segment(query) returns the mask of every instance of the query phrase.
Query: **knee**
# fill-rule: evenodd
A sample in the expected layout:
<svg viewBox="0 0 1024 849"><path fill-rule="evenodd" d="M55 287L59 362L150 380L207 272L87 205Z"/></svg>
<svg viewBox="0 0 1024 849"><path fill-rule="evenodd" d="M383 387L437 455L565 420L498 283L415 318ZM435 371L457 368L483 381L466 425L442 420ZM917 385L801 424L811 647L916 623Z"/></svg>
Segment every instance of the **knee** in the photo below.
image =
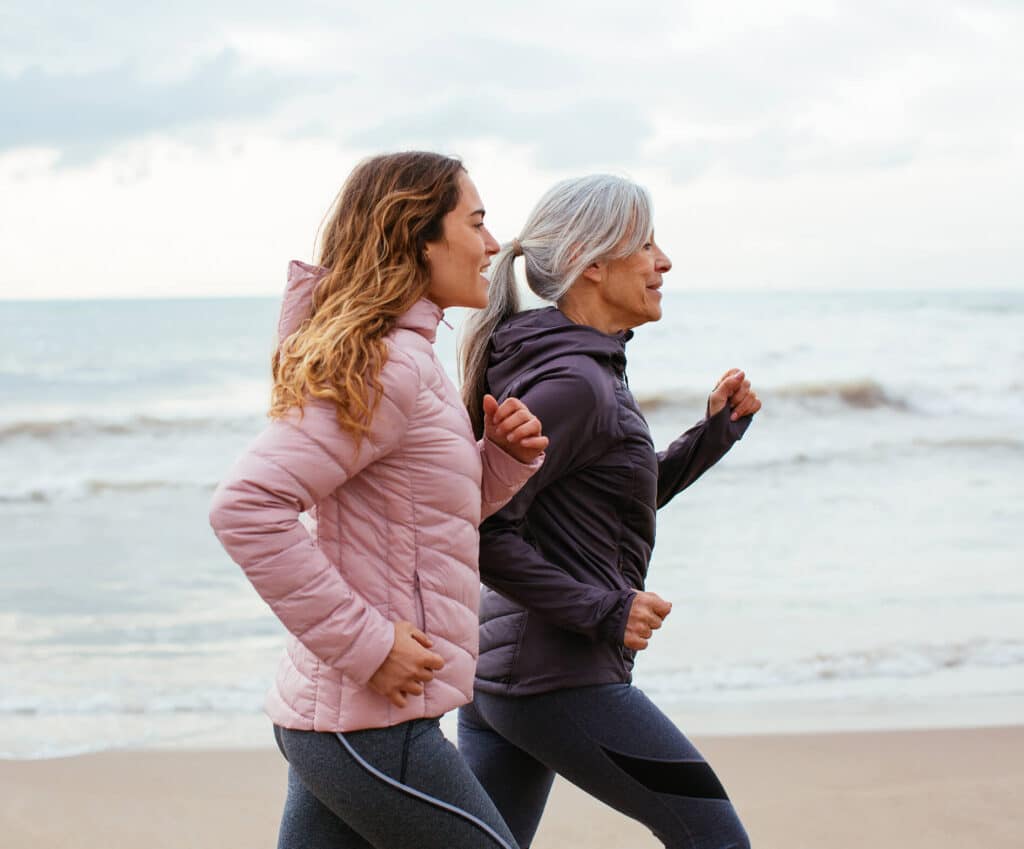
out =
<svg viewBox="0 0 1024 849"><path fill-rule="evenodd" d="M720 819L714 822L707 822L704 829L695 831L692 827L683 830L673 829L670 836L655 830L655 833L668 849L721 849L751 849L750 839L744 827L737 817L733 815L726 820Z"/></svg>
<svg viewBox="0 0 1024 849"><path fill-rule="evenodd" d="M709 828L703 835L703 839L699 839L695 842L703 849L751 849L751 843L745 828L730 802L726 802L719 811L717 816L708 824Z"/></svg>
<svg viewBox="0 0 1024 849"><path fill-rule="evenodd" d="M726 835L723 835L723 841L721 844L721 849L751 849L751 845L749 837L743 825L737 818Z"/></svg>

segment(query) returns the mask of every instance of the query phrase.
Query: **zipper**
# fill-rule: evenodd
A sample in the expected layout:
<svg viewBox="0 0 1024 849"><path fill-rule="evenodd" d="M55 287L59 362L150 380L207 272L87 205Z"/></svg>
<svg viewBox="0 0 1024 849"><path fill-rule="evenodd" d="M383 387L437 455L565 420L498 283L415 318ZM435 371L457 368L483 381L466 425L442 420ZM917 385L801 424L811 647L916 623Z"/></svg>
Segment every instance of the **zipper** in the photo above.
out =
<svg viewBox="0 0 1024 849"><path fill-rule="evenodd" d="M425 612L422 594L419 572L414 572L414 583L413 581L414 597L416 606L417 626L420 630L426 632L425 617Z"/></svg>

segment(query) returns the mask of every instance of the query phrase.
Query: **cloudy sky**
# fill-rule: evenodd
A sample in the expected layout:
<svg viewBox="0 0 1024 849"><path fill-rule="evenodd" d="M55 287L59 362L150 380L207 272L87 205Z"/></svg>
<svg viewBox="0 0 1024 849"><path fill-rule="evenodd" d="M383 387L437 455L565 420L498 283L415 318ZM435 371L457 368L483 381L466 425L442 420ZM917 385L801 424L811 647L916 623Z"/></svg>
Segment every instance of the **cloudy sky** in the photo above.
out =
<svg viewBox="0 0 1024 849"><path fill-rule="evenodd" d="M658 238L676 263L667 285L700 289L805 288L1024 288L1024 2L992 0L653 2L630 8L625 2L378 3L181 0L171 5L4 0L0 19L0 298L277 294L288 258L310 258L317 226L350 167L369 153L420 146L462 156L488 207L488 219L498 239L511 239L540 193L558 178L600 170L627 174L650 186L656 201Z"/></svg>

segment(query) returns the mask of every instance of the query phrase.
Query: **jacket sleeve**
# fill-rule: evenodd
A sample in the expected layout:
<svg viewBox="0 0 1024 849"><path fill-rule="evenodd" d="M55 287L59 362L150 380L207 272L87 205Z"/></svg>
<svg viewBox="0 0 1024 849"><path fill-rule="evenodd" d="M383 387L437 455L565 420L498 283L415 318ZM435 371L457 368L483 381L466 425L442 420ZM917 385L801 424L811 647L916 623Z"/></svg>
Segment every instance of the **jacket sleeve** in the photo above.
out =
<svg viewBox="0 0 1024 849"><path fill-rule="evenodd" d="M618 643L622 641L633 590L608 590L582 582L546 558L524 538L527 512L538 493L603 450L605 446L593 425L595 402L594 390L587 381L574 374L562 373L538 381L518 395L542 421L545 435L550 439L544 464L524 485L510 503L481 525L480 567L482 580L490 587L560 627L586 635L592 639Z"/></svg>
<svg viewBox="0 0 1024 849"><path fill-rule="evenodd" d="M542 454L529 464L522 463L485 437L478 441L483 469L481 491L481 518L485 519L501 509L520 489L524 484L544 463L546 455Z"/></svg>
<svg viewBox="0 0 1024 849"><path fill-rule="evenodd" d="M358 683L365 684L385 660L394 642L394 626L351 587L344 577L344 564L333 565L323 554L298 518L375 460L393 450L405 432L418 389L418 374L412 365L403 365L391 358L382 373L383 394L375 412L371 429L359 445L338 426L333 402L310 398L300 412L295 408L284 418L271 422L246 451L216 490L210 510L210 522L219 540L286 628L323 662L342 671Z"/></svg>
<svg viewBox="0 0 1024 849"><path fill-rule="evenodd" d="M729 451L733 444L741 439L752 420L752 416L746 416L733 423L730 418L730 409L727 403L717 414L706 418L685 432L664 451L658 453L658 480L657 507L661 508L677 494L694 482Z"/></svg>

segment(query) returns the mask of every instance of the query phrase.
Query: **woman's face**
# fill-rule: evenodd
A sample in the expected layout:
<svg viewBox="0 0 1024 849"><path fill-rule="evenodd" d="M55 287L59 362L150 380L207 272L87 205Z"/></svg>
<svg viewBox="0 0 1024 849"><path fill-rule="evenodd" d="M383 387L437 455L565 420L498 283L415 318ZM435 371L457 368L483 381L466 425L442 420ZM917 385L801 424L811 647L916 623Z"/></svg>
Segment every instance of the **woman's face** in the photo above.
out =
<svg viewBox="0 0 1024 849"><path fill-rule="evenodd" d="M426 244L426 257L430 278L427 297L443 309L455 306L482 308L488 303L488 282L484 274L490 264L490 258L499 251L499 245L484 225L484 209L475 185L466 173L462 172L459 177L459 201L455 208L444 216L441 240Z"/></svg>
<svg viewBox="0 0 1024 849"><path fill-rule="evenodd" d="M651 321L658 321L662 315L662 276L672 268L671 261L655 242L652 234L650 240L638 251L624 258L605 261L600 271L597 289L597 301L606 326L619 330L630 329Z"/></svg>

